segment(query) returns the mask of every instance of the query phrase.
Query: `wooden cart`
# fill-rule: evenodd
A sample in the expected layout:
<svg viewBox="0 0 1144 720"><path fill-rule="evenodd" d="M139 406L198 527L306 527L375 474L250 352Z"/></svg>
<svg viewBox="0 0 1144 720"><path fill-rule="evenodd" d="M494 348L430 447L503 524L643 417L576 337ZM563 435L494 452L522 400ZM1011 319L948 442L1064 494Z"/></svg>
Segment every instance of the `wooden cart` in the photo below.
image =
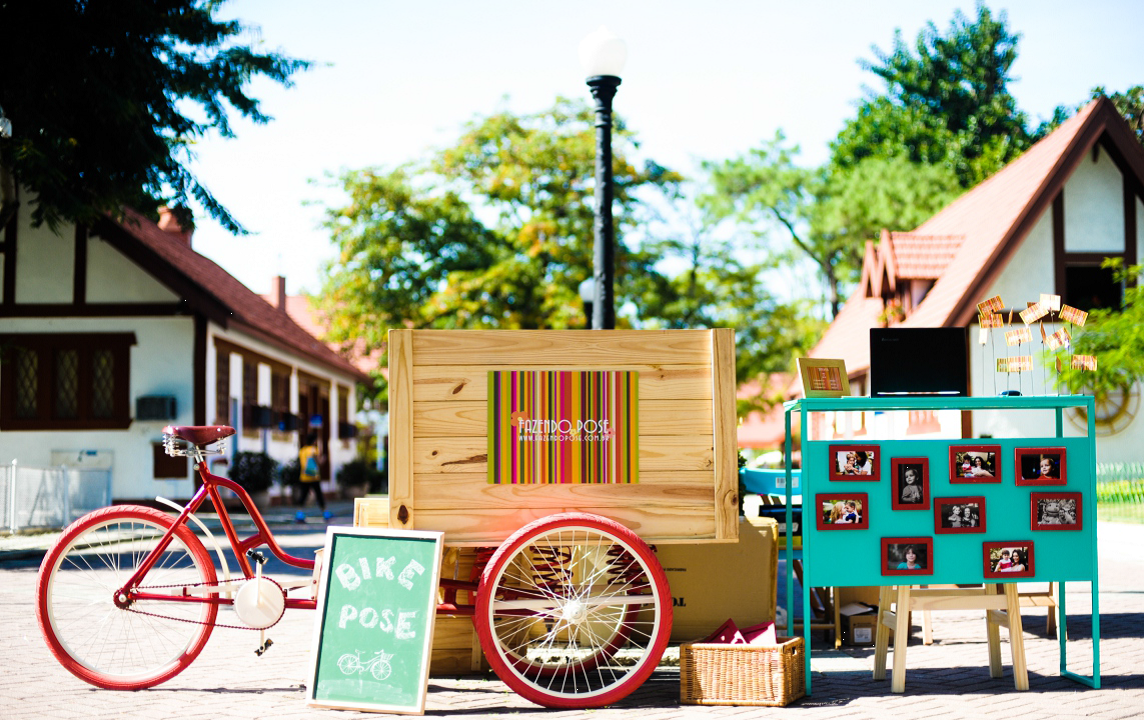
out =
<svg viewBox="0 0 1144 720"><path fill-rule="evenodd" d="M400 529L442 531L449 547L477 548L469 579L442 578L447 597L440 614L471 615L488 663L509 686L530 700L551 707L593 707L612 703L634 690L655 669L670 635L671 597L666 578L649 544L737 541L738 521L734 348L733 329L653 331L466 331L394 330L389 333L390 489L388 526ZM623 419L613 422L607 444L584 442L573 447L586 458L600 446L614 454L599 462L630 471L608 474L577 458L525 455L524 443L541 432L568 432L574 423L528 426L524 416L544 413L516 408L529 382L551 385L552 409L574 397L615 395L632 401L608 406ZM491 423L502 430L511 424L513 431L490 444ZM633 394L614 390L622 381L639 387ZM561 438L604 436L564 434ZM560 445L555 454L573 452Z"/></svg>

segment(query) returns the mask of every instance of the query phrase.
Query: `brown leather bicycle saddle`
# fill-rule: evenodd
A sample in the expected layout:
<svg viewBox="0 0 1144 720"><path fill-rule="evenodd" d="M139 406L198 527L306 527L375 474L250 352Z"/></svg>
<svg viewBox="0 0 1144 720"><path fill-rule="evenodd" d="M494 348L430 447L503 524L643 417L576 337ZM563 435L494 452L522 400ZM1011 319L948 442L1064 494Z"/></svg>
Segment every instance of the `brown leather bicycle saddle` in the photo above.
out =
<svg viewBox="0 0 1144 720"><path fill-rule="evenodd" d="M174 436L187 441L196 446L202 446L225 438L235 434L235 428L228 426L168 426L163 429L163 433Z"/></svg>

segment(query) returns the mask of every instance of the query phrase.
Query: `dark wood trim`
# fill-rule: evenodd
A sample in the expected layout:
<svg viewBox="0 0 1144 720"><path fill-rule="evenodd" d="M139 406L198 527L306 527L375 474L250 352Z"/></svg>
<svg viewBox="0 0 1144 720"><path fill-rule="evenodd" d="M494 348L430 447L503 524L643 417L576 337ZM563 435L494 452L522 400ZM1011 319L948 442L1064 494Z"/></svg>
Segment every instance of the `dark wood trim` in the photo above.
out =
<svg viewBox="0 0 1144 720"><path fill-rule="evenodd" d="M1125 246L1124 261L1126 266L1131 266L1137 264L1137 224L1136 205L1137 193L1130 174L1123 174L1123 181L1124 224L1125 232Z"/></svg>
<svg viewBox="0 0 1144 720"><path fill-rule="evenodd" d="M207 368L207 330L208 322L205 316L196 313L194 320L193 373L193 413L195 425L206 425L206 402L207 384L206 380Z"/></svg>
<svg viewBox="0 0 1144 720"><path fill-rule="evenodd" d="M289 364L270 358L255 351L251 350L228 339L217 337L213 338L216 350L237 354L256 363L266 364L279 374L290 374L294 371Z"/></svg>
<svg viewBox="0 0 1144 720"><path fill-rule="evenodd" d="M231 328L237 332L241 332L282 350L293 356L305 356L311 359L316 364L330 369L332 373L338 373L354 377L357 382L367 385L373 382L369 375L359 370L347 360L330 351L337 358L345 365L341 367L331 361L331 357L315 352L309 352L304 348L288 343L236 318L231 318ZM314 339L314 345L325 347L320 340Z"/></svg>
<svg viewBox="0 0 1144 720"><path fill-rule="evenodd" d="M188 311L198 311L214 322L225 328L232 316L230 308L206 289L201 287L163 257L133 236L126 230L109 219L99 220L92 233L97 235L149 273L174 292L184 298L193 307Z"/></svg>
<svg viewBox="0 0 1144 720"><path fill-rule="evenodd" d="M1099 265L1103 263L1104 259L1112 257L1122 257L1126 254L1122 252L1105 251L1107 252L1067 252L1062 255L1066 264L1071 266L1084 265Z"/></svg>
<svg viewBox="0 0 1144 720"><path fill-rule="evenodd" d="M75 244L73 278L73 305L82 306L86 304L86 289L88 246L88 235L86 227L82 225L75 225Z"/></svg>
<svg viewBox="0 0 1144 720"><path fill-rule="evenodd" d="M1064 192L1063 187L1052 201L1052 225L1054 272L1054 288L1053 293L1057 295L1063 295L1066 283L1065 262L1065 249Z"/></svg>
<svg viewBox="0 0 1144 720"><path fill-rule="evenodd" d="M190 313L185 304L175 303L95 303L79 306L68 304L14 304L0 307L0 317L119 317L128 316L143 317L184 315Z"/></svg>
<svg viewBox="0 0 1144 720"><path fill-rule="evenodd" d="M4 230L4 270L3 292L0 304L7 306L15 305L16 274L17 246L19 211L12 216Z"/></svg>

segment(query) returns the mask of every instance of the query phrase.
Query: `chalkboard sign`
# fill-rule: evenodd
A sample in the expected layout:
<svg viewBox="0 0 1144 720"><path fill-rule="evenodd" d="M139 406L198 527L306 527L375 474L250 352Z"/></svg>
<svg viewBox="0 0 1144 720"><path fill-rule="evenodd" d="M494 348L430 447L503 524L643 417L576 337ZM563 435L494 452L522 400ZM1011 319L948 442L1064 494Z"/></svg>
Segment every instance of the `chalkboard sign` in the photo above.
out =
<svg viewBox="0 0 1144 720"><path fill-rule="evenodd" d="M308 689L308 705L315 706L422 714L424 709L444 533L393 530L388 528L328 527L315 621L312 674Z"/></svg>

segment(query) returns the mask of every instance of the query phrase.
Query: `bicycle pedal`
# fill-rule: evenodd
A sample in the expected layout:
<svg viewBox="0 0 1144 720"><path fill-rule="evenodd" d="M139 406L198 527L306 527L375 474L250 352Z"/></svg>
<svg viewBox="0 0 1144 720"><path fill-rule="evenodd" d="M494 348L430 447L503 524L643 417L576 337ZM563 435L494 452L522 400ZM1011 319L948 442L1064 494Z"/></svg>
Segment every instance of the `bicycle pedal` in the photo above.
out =
<svg viewBox="0 0 1144 720"><path fill-rule="evenodd" d="M262 646L255 650L255 655L259 656L263 655L273 644L273 642L271 639L267 639Z"/></svg>

